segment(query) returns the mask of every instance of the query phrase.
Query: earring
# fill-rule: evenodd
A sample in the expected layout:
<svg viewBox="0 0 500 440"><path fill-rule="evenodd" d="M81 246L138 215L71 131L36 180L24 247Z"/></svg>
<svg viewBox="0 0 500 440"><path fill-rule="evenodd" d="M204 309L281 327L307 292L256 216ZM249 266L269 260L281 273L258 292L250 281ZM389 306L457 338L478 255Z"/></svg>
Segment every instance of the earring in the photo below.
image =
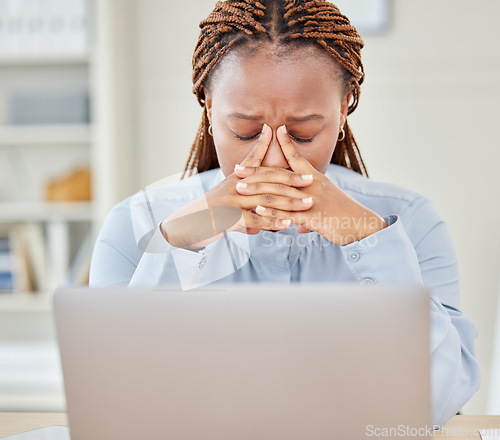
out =
<svg viewBox="0 0 500 440"><path fill-rule="evenodd" d="M345 132L343 127L341 127L341 131L340 132L341 136L342 137L338 138L338 142L340 142L344 140L345 138Z"/></svg>
<svg viewBox="0 0 500 440"><path fill-rule="evenodd" d="M212 123L211 125L210 123L208 130L209 135L213 137Z"/></svg>

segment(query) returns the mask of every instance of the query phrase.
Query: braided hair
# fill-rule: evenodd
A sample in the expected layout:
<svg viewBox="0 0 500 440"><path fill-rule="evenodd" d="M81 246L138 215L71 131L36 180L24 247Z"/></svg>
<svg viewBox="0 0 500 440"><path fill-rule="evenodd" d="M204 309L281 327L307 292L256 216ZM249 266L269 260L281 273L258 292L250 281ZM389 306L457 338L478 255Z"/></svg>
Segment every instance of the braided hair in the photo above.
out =
<svg viewBox="0 0 500 440"><path fill-rule="evenodd" d="M333 57L341 67L348 91L353 95L347 113L351 114L357 108L360 92L360 86L365 78L360 53L364 42L345 16L341 14L337 7L328 1L314 0L228 0L218 1L214 9L205 20L200 23L200 33L193 57L193 91L204 110L202 119L185 168L184 175L191 175L195 170L202 172L219 167L213 138L209 131L209 122L205 102L205 89L208 85L215 66L229 50L266 41L282 46L293 45L317 44ZM367 176L368 174L354 137L346 121L344 127L345 137L338 141L330 162L340 165Z"/></svg>

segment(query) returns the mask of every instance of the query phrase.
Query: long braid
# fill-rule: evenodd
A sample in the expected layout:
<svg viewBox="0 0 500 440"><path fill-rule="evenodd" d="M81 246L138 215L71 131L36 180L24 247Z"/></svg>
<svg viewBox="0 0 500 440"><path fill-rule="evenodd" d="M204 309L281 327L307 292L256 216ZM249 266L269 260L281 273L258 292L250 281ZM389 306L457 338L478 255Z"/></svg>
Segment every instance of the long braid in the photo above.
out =
<svg viewBox="0 0 500 440"><path fill-rule="evenodd" d="M353 97L348 109L348 114L352 113L358 106L360 91L360 86L364 80L364 72L360 53L364 43L356 30L345 16L341 14L337 7L326 1L313 1L287 0L286 11L284 17L290 30L292 40L313 40L334 57L351 76L350 87ZM333 163L352 169L357 172L368 176L366 168L358 147L347 121L344 126L345 138L337 143L332 159Z"/></svg>
<svg viewBox="0 0 500 440"><path fill-rule="evenodd" d="M201 30L193 57L193 92L197 97L199 104L204 107L205 96L203 87L212 69L229 49L238 42L241 43L256 32L266 33L265 29L258 20L265 14L265 7L259 1L233 1L223 2L219 1L208 17L200 23ZM190 175L196 170L200 172L219 167L213 137L208 133L209 123L205 107L202 120L196 137L190 152L183 176Z"/></svg>
<svg viewBox="0 0 500 440"><path fill-rule="evenodd" d="M362 39L346 17L342 15L336 6L327 1L315 0L264 0L260 1L244 0L227 0L218 2L208 17L200 23L201 32L193 56L193 91L202 107L205 103L204 89L215 66L230 49L251 42L262 40L283 44L294 42L309 42L317 44L327 51L344 69L348 78L348 88L353 97L348 109L348 114L352 113L358 105L361 84L365 78L360 53L363 46ZM209 133L209 122L205 108L199 129L189 155L184 174L189 175L196 171L201 172L219 167L213 138ZM330 162L352 169L357 172L369 176L353 135L346 121L344 126L345 138L337 144Z"/></svg>

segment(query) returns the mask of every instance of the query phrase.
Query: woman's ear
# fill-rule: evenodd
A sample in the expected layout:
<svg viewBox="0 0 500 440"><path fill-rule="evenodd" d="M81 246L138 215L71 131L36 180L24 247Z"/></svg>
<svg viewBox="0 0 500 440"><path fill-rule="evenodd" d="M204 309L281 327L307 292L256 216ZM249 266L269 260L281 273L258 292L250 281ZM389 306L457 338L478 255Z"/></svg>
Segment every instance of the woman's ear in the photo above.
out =
<svg viewBox="0 0 500 440"><path fill-rule="evenodd" d="M352 92L348 92L344 97L341 103L341 119L340 123L342 127L345 123L347 119L347 115L349 106L353 98L353 96Z"/></svg>
<svg viewBox="0 0 500 440"><path fill-rule="evenodd" d="M204 91L205 101L205 107L208 119L211 125L212 123L212 100L210 92L205 87Z"/></svg>

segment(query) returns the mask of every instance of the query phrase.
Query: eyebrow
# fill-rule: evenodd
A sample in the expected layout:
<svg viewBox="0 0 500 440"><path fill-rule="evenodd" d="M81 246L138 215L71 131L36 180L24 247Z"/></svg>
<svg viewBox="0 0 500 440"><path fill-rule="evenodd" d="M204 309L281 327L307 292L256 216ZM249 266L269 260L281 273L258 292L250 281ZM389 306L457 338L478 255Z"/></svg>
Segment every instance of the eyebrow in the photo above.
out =
<svg viewBox="0 0 500 440"><path fill-rule="evenodd" d="M325 118L324 116L317 114L313 114L300 117L292 117L288 118L290 122L304 122L312 120L324 120ZM229 115L230 118L249 120L255 121L259 121L263 119L261 116L255 115L246 114L235 112Z"/></svg>

